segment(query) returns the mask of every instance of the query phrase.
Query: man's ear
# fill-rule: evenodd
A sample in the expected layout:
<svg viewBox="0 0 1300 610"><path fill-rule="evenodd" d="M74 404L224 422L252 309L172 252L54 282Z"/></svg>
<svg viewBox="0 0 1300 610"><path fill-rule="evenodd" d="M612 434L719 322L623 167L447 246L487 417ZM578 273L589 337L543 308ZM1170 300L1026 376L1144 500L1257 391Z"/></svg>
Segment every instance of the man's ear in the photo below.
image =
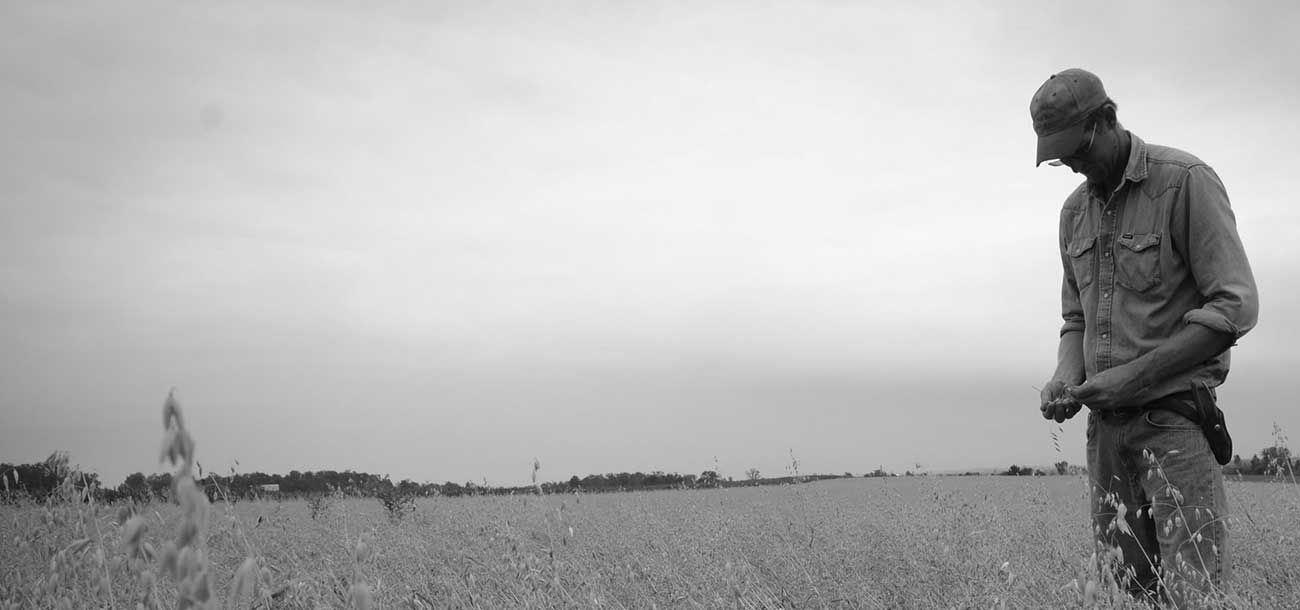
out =
<svg viewBox="0 0 1300 610"><path fill-rule="evenodd" d="M1117 109L1114 103L1108 102L1098 109L1098 119L1106 125L1110 129L1114 129L1117 124Z"/></svg>

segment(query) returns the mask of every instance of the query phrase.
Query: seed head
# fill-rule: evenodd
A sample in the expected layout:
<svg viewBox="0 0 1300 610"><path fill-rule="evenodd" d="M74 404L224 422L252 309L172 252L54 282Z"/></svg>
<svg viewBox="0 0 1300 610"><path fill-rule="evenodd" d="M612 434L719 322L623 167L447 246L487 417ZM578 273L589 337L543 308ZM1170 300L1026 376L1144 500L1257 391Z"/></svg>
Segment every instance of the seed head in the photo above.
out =
<svg viewBox="0 0 1300 610"><path fill-rule="evenodd" d="M350 591L353 605L358 610L370 610L372 607L372 595L368 586L364 583L357 583L352 586Z"/></svg>
<svg viewBox="0 0 1300 610"><path fill-rule="evenodd" d="M234 607L240 600L251 597L254 593L258 572L257 560L252 557L247 557L236 572L231 588L229 607Z"/></svg>
<svg viewBox="0 0 1300 610"><path fill-rule="evenodd" d="M142 517L136 516L128 520L123 529L122 538L122 542L128 554L134 554L138 551L140 544L142 538L147 529L147 525Z"/></svg>
<svg viewBox="0 0 1300 610"><path fill-rule="evenodd" d="M184 427L178 403L174 397L174 388L169 391L167 399L165 401L163 411L163 423L164 429L171 429L174 421L176 428Z"/></svg>

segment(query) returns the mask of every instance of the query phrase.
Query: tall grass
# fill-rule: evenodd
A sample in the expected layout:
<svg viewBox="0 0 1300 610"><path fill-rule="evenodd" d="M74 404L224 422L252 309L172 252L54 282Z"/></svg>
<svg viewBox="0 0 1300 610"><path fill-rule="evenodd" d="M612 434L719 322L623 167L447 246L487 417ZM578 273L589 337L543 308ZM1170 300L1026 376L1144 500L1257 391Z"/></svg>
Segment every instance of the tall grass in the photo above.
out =
<svg viewBox="0 0 1300 610"><path fill-rule="evenodd" d="M314 512L307 500L209 502L193 477L195 444L173 396L164 403L164 458L175 470L172 502L113 506L96 505L92 494L68 484L59 500L0 508L0 608L411 608L738 608L1146 608L1123 593L1112 570L1116 557L1092 553L1087 483L1084 477L921 477L844 479L785 486L598 494L541 494L542 463L534 459L532 477L538 494L507 497L421 498L397 520L375 500L332 496ZM1234 608L1290 608L1300 596L1300 494L1294 484L1230 482L1236 582L1217 604Z"/></svg>
<svg viewBox="0 0 1300 610"><path fill-rule="evenodd" d="M195 442L187 428L175 395L170 392L163 406L164 439L160 458L175 468L170 496L176 503L176 507L134 503L114 508L97 503L93 488L66 477L60 489L41 504L23 508L25 512L13 514L16 561L6 562L0 594L0 607L73 609L90 608L168 608L206 610L221 608L270 607L286 588L275 586L276 573L256 549L241 520L231 512L235 502L226 496L218 533L243 553L230 565L216 565L210 558L209 542L213 536L213 507L195 479ZM359 540L347 599L354 608L367 609L374 606L368 585L360 579L360 565L370 556L365 542Z"/></svg>

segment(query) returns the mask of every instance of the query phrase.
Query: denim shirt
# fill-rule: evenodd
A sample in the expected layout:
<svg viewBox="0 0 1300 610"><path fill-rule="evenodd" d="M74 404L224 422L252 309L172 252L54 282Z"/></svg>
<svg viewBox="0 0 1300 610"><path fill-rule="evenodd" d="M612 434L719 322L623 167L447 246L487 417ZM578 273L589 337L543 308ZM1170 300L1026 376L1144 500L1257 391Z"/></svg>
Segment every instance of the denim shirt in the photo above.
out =
<svg viewBox="0 0 1300 610"><path fill-rule="evenodd" d="M1083 350L1087 377L1129 362L1158 347L1187 324L1200 324L1239 339L1255 325L1258 311L1256 286L1223 184L1212 169L1196 157L1176 149L1147 144L1131 133L1131 150L1121 185L1108 196L1083 183L1068 197L1061 212L1059 237L1064 276L1062 291L1063 333L1084 332ZM1143 390L1133 401L1138 405L1188 388L1192 380L1220 386L1229 371L1229 352L1224 353Z"/></svg>

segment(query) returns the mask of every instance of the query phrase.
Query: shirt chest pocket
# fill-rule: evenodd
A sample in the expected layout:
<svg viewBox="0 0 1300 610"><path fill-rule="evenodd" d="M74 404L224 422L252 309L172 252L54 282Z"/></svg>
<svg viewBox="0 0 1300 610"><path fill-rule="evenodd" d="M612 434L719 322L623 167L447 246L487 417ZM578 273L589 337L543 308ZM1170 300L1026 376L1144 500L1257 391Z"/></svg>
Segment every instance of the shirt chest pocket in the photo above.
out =
<svg viewBox="0 0 1300 610"><path fill-rule="evenodd" d="M1092 283L1093 275L1095 251L1094 246L1096 240L1095 236L1077 238L1070 242L1066 250L1074 275L1078 289L1081 291Z"/></svg>
<svg viewBox="0 0 1300 610"><path fill-rule="evenodd" d="M1160 283L1161 279L1160 268L1160 246L1162 235L1158 233L1124 234L1117 238L1116 259L1116 279L1121 286L1139 292L1143 292Z"/></svg>

